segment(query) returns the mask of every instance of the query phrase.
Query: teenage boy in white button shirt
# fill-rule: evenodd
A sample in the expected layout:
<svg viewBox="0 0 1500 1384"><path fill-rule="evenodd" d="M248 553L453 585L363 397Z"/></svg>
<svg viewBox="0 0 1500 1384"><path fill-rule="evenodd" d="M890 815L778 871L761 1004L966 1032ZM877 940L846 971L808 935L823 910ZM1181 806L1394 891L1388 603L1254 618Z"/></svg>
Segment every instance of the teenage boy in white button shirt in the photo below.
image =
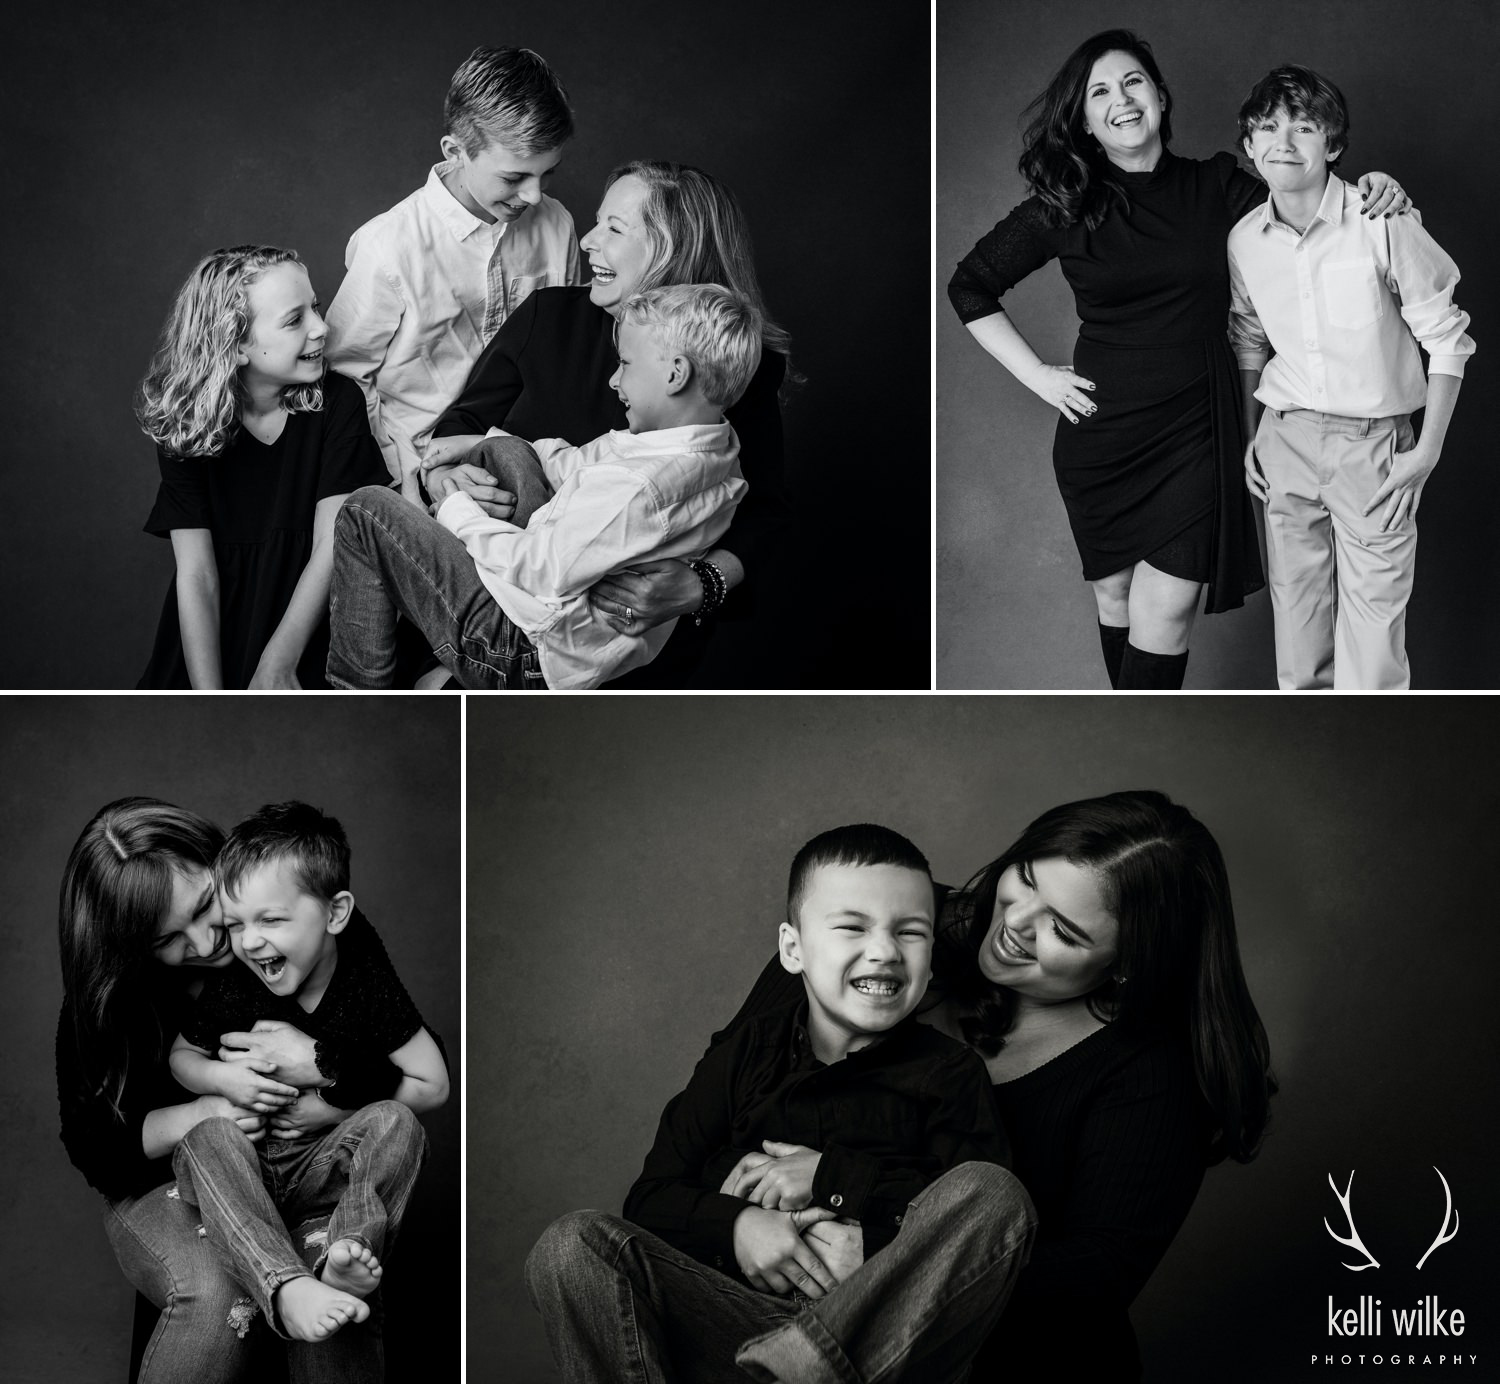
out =
<svg viewBox="0 0 1500 1384"><path fill-rule="evenodd" d="M1250 442L1245 459L1247 485L1264 502L1279 685L1283 689L1387 689L1409 687L1404 620L1415 571L1417 509L1424 483L1438 461L1473 342L1465 332L1469 318L1452 300L1460 272L1414 214L1371 221L1359 215L1358 192L1329 171L1347 149L1348 112L1339 89L1311 69L1287 65L1258 82L1238 114L1245 152L1271 189L1268 202L1240 219L1228 238L1232 293L1230 328L1242 374ZM1408 416L1426 405L1421 441L1414 442ZM1429 378L1423 376L1418 343L1429 356Z"/></svg>
<svg viewBox="0 0 1500 1384"><path fill-rule="evenodd" d="M454 73L444 106L443 162L432 168L424 186L356 231L347 245L345 278L328 312L330 364L361 384L372 429L392 476L410 499L420 503L418 466L435 421L461 389L475 360L509 314L536 288L580 283L579 253L572 218L565 208L543 191L574 128L566 93L546 61L527 49L480 47Z"/></svg>
<svg viewBox="0 0 1500 1384"><path fill-rule="evenodd" d="M354 491L335 524L328 679L338 688L392 686L397 612L418 629L463 688L526 688L535 662L548 689L588 689L654 659L676 625L672 620L638 635L620 634L588 598L588 589L604 575L635 563L665 558L698 559L721 538L747 488L738 463L739 441L723 413L740 398L760 363L763 320L748 300L715 284L655 288L626 302L616 331L620 365L610 382L626 407L628 431L611 431L578 448L561 439L540 439L530 448L496 428L488 434L522 450L533 476L521 475L515 455L504 456L504 484L516 494L555 492L519 524L491 518L446 474L430 480L435 520L385 487Z"/></svg>

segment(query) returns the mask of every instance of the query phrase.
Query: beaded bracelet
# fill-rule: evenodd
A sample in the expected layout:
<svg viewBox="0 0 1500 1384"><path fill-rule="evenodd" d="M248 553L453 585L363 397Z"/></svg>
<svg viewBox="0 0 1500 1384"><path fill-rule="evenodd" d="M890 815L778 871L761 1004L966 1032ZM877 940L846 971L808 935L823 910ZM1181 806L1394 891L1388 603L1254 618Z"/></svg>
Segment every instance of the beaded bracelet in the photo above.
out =
<svg viewBox="0 0 1500 1384"><path fill-rule="evenodd" d="M701 627L704 619L714 614L723 604L728 590L726 580L718 567L704 557L691 562L690 567L702 583L704 595L702 606L694 613L694 624Z"/></svg>

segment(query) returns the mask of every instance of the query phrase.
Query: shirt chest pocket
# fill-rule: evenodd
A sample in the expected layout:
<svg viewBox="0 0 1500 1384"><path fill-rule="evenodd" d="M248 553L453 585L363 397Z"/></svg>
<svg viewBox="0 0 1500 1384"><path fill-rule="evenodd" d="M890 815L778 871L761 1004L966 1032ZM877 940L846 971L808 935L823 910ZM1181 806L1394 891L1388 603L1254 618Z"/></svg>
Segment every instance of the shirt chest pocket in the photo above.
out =
<svg viewBox="0 0 1500 1384"><path fill-rule="evenodd" d="M1374 324L1383 316L1385 309L1383 285L1375 260L1368 258L1329 262L1323 266L1320 277L1325 310L1332 325L1345 330L1361 330Z"/></svg>
<svg viewBox="0 0 1500 1384"><path fill-rule="evenodd" d="M547 274L538 275L511 275L507 277L506 287L507 291L506 314L513 313L527 297L540 288L548 286Z"/></svg>

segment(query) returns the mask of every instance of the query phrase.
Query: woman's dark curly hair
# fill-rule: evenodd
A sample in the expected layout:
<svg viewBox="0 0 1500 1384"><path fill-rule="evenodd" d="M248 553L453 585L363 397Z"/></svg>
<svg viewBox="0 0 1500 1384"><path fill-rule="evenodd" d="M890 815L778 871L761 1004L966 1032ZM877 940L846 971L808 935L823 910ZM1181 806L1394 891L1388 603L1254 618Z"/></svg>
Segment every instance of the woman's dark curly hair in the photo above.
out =
<svg viewBox="0 0 1500 1384"><path fill-rule="evenodd" d="M1157 88L1163 106L1160 136L1164 147L1172 140L1168 92L1149 44L1130 30L1117 29L1095 34L1073 51L1046 87L1025 109L1030 121L1025 130L1019 169L1033 193L1044 203L1049 223L1063 228L1082 221L1090 230L1097 229L1113 207L1128 210L1128 197L1112 165L1084 125L1084 107L1089 78L1095 63L1110 52L1130 53Z"/></svg>
<svg viewBox="0 0 1500 1384"><path fill-rule="evenodd" d="M1132 791L1061 805L1031 823L1018 840L947 902L933 963L944 989L966 1015L960 1022L966 1041L989 1056L999 1051L1016 1018L1017 995L989 981L979 972L976 959L991 927L998 881L1008 868L1056 857L1093 872L1101 881L1104 903L1119 925L1118 955L1109 977L1087 999L1093 1016L1137 1032L1157 1033L1185 1046L1192 1058L1199 1088L1215 1126L1208 1159L1248 1162L1256 1154L1269 1118L1269 1100L1278 1087L1270 1068L1268 1040L1242 973L1226 867L1214 836L1186 809L1155 791Z"/></svg>

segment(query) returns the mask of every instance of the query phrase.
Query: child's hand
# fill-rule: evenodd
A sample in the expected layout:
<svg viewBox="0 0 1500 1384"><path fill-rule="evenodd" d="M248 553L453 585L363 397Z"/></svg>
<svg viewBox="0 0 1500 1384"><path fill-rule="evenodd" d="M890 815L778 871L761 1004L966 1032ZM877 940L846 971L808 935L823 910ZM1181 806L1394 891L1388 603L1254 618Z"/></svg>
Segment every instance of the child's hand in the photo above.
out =
<svg viewBox="0 0 1500 1384"><path fill-rule="evenodd" d="M1410 450L1396 452L1389 474L1362 511L1367 517L1384 501L1387 505L1380 524L1381 532L1391 532L1416 515L1423 486L1437 463L1438 456L1432 454L1419 440Z"/></svg>
<svg viewBox="0 0 1500 1384"><path fill-rule="evenodd" d="M749 1283L758 1290L785 1295L796 1289L810 1298L819 1298L835 1284L836 1280L815 1251L803 1240L800 1229L817 1221L833 1218L833 1213L820 1208L794 1213L772 1212L752 1205L739 1213L733 1224L733 1241L736 1260Z"/></svg>
<svg viewBox="0 0 1500 1384"><path fill-rule="evenodd" d="M743 1190L740 1195L768 1210L799 1210L810 1206L814 1176L822 1153L804 1146L767 1141L762 1144L770 1158L745 1176Z"/></svg>
<svg viewBox="0 0 1500 1384"><path fill-rule="evenodd" d="M198 1109L198 1121L211 1118L228 1118L233 1120L252 1142L260 1142L265 1136L266 1119L264 1115L237 1105L221 1095L208 1095L200 1097L195 1103Z"/></svg>
<svg viewBox="0 0 1500 1384"><path fill-rule="evenodd" d="M1269 486L1255 454L1255 442L1253 437L1246 449L1244 460L1244 466L1247 489L1256 499L1267 503L1269 496Z"/></svg>
<svg viewBox="0 0 1500 1384"><path fill-rule="evenodd" d="M247 1059L242 1061L220 1062L210 1070L216 1091L235 1105L263 1114L291 1105L298 1097L297 1089L267 1075L276 1070L274 1064L256 1059Z"/></svg>
<svg viewBox="0 0 1500 1384"><path fill-rule="evenodd" d="M262 662L257 665L256 670L249 684L249 690L301 690L301 684L297 677L295 665L281 666Z"/></svg>
<svg viewBox="0 0 1500 1384"><path fill-rule="evenodd" d="M336 1124L343 1118L343 1112L325 1102L315 1089L300 1094L294 1103L271 1114L268 1123L270 1137L282 1140L291 1140L304 1137Z"/></svg>
<svg viewBox="0 0 1500 1384"><path fill-rule="evenodd" d="M403 475L400 489L403 498L419 508L426 508L422 495L421 480L417 471L413 471Z"/></svg>
<svg viewBox="0 0 1500 1384"><path fill-rule="evenodd" d="M766 1153L748 1153L743 1155L730 1171L720 1188L720 1194L744 1198L746 1193L741 1188L750 1180L750 1175L767 1163L773 1161L773 1156Z"/></svg>
<svg viewBox="0 0 1500 1384"><path fill-rule="evenodd" d="M493 475L483 466L463 463L429 475L426 484L433 501L431 511L434 516L442 501L456 490L466 493L489 517L509 521L515 512L516 495L500 486Z"/></svg>
<svg viewBox="0 0 1500 1384"><path fill-rule="evenodd" d="M810 1225L803 1234L804 1241L815 1251L836 1282L842 1282L864 1263L862 1227L857 1221L841 1219L818 1222Z"/></svg>
<svg viewBox="0 0 1500 1384"><path fill-rule="evenodd" d="M426 446L421 462L421 470L429 476L433 469L454 464L463 461L474 447L485 440L485 435L455 435L431 439ZM431 494L430 480L428 487Z"/></svg>

